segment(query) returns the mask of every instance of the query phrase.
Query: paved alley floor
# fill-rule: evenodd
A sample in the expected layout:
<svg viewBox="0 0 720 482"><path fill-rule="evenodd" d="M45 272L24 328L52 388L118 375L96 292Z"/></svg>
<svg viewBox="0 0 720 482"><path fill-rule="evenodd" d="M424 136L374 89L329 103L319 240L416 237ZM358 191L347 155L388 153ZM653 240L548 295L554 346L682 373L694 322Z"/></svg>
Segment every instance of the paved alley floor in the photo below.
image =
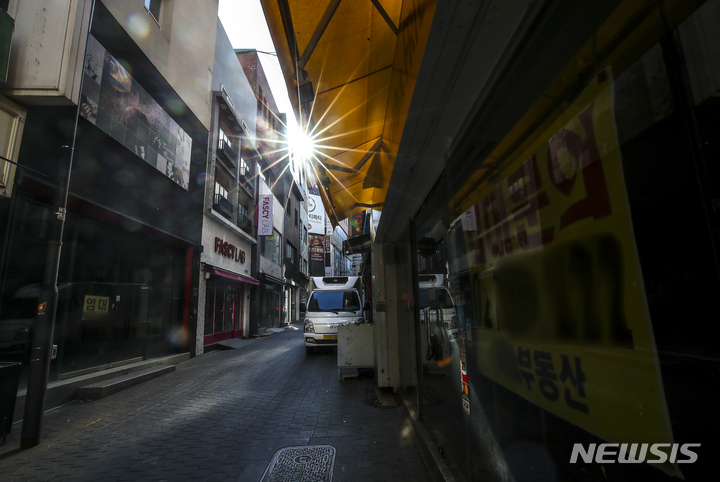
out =
<svg viewBox="0 0 720 482"><path fill-rule="evenodd" d="M15 424L6 444L0 447L0 481L27 480L119 481L130 480L177 481L192 480L225 481L259 481L275 451L282 447L304 445L332 445L336 450L333 481L426 481L428 476L400 408L381 408L373 403L374 380L356 380L337 381L336 352L331 350L307 356L303 346L301 330L292 327L281 333L256 340L240 349L217 351L179 365L176 371L98 401L77 401L46 413L44 420L43 444L25 451L18 450L21 425Z"/></svg>

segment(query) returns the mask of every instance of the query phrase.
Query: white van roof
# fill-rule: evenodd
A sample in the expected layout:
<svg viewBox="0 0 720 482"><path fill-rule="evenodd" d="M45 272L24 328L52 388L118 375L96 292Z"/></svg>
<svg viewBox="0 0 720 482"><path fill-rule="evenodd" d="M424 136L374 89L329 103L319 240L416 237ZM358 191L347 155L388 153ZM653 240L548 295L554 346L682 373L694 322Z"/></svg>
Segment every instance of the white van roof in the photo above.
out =
<svg viewBox="0 0 720 482"><path fill-rule="evenodd" d="M444 287L445 275L441 274L421 274L417 277L419 278L419 288L439 288Z"/></svg>
<svg viewBox="0 0 720 482"><path fill-rule="evenodd" d="M336 276L332 277L312 277L314 287L313 290L321 291L326 290L336 290L359 289L359 284L362 277L356 276Z"/></svg>

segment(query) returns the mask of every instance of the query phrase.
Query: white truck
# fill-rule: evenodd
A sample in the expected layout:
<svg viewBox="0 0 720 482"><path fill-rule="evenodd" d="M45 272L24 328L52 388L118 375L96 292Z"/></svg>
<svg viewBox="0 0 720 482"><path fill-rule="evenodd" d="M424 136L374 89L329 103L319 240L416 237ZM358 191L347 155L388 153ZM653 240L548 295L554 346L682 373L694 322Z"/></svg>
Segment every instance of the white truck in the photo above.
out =
<svg viewBox="0 0 720 482"><path fill-rule="evenodd" d="M307 353L314 353L315 348L325 346L337 346L337 336L338 326L346 324L359 324L365 322L364 312L370 309L369 302L363 305L361 297L362 287L362 278L358 276L336 276L334 277L313 277L311 283L311 293L307 301L304 325L304 342Z"/></svg>

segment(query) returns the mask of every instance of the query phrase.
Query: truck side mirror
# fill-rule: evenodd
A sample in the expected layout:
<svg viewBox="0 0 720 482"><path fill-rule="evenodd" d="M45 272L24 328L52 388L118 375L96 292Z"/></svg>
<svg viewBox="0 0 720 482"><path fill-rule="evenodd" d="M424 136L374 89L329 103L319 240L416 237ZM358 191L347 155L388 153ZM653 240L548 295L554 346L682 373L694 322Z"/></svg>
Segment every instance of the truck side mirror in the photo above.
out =
<svg viewBox="0 0 720 482"><path fill-rule="evenodd" d="M371 303L368 301L364 302L363 311L368 311L372 309Z"/></svg>

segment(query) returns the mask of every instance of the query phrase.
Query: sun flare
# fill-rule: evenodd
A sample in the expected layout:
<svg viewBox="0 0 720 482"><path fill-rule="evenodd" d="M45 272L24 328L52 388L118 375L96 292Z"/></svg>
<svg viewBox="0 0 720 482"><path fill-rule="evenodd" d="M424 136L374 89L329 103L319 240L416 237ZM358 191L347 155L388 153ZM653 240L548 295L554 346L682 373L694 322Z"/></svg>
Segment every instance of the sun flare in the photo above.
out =
<svg viewBox="0 0 720 482"><path fill-rule="evenodd" d="M301 160L307 162L315 153L317 147L313 138L300 127L290 127L288 134L288 146L295 156Z"/></svg>

